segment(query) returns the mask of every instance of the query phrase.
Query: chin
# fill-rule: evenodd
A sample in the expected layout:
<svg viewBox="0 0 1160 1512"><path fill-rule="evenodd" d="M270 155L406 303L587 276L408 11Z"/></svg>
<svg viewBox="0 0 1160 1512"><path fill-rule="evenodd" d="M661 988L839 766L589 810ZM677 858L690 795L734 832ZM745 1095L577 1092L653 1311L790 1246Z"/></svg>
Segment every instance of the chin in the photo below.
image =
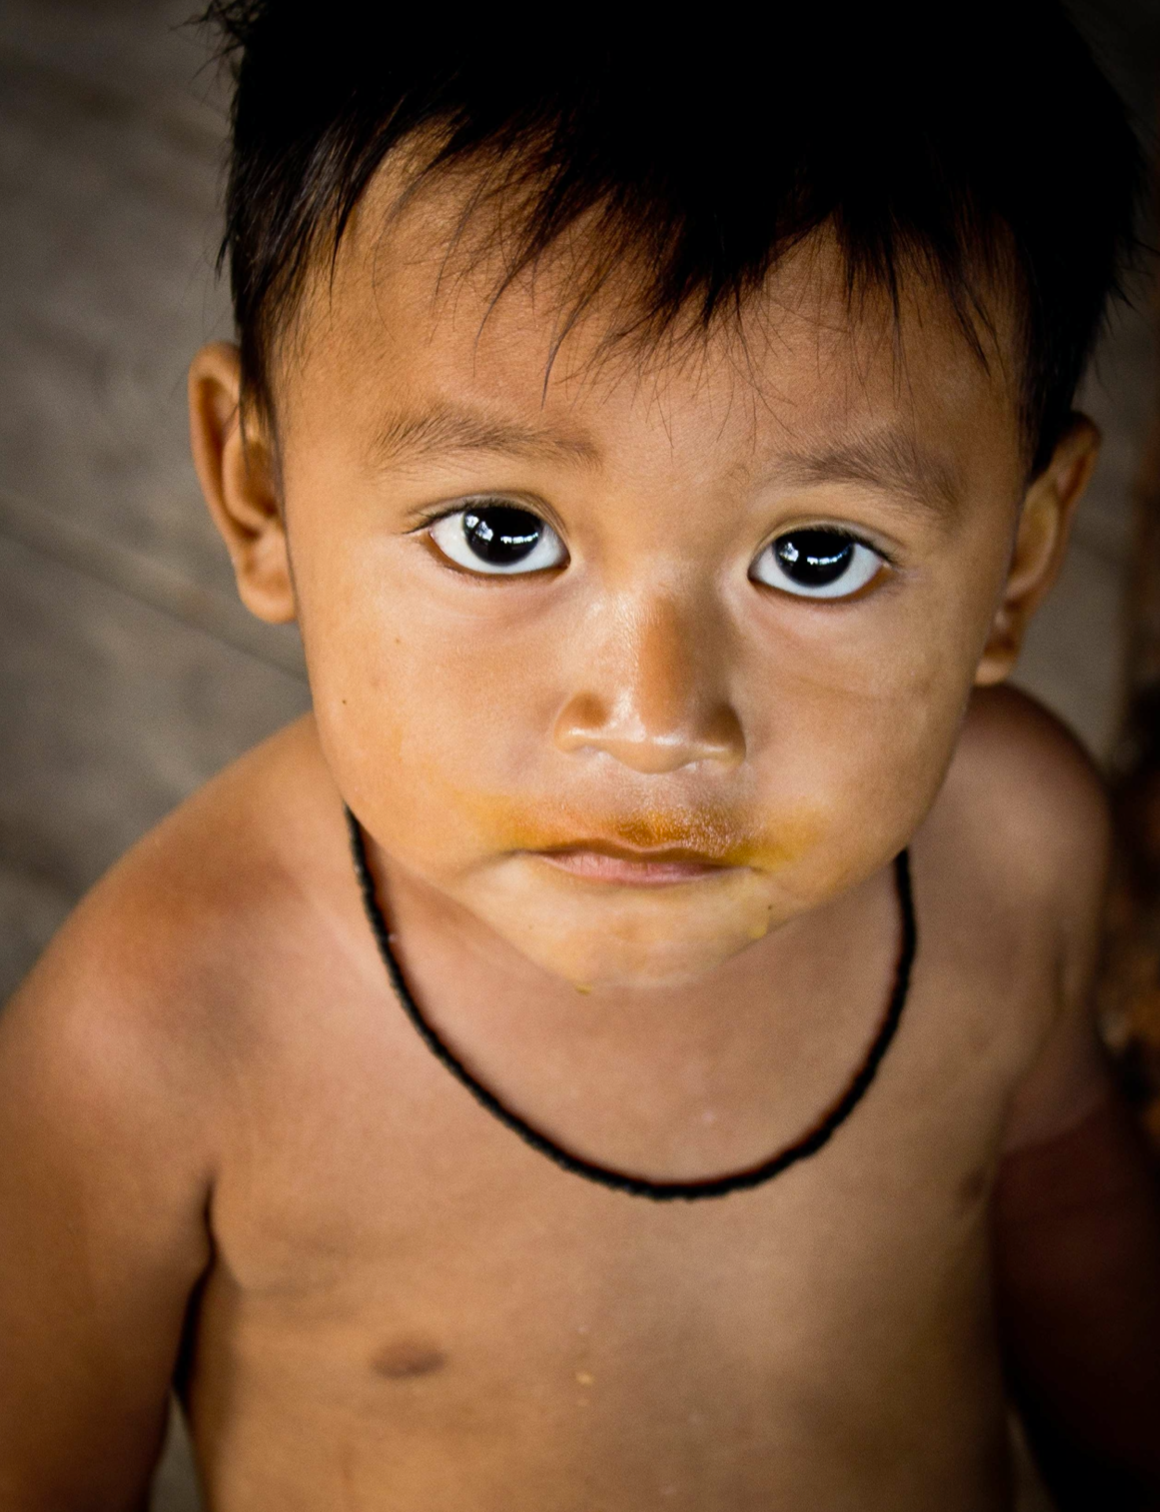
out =
<svg viewBox="0 0 1160 1512"><path fill-rule="evenodd" d="M512 946L535 965L583 991L648 989L680 986L701 979L766 935L770 914L766 904L746 908L714 911L675 908L664 911L626 906L610 919L604 909L597 920L563 916L564 910L527 910L526 928L517 934L492 921Z"/></svg>
<svg viewBox="0 0 1160 1512"><path fill-rule="evenodd" d="M582 990L674 987L703 979L800 912L805 899L784 889L784 881L742 866L706 881L659 888L606 887L576 881L523 858L509 858L476 874L458 898L475 917L527 961Z"/></svg>
<svg viewBox="0 0 1160 1512"><path fill-rule="evenodd" d="M560 941L542 952L524 947L524 953L538 965L569 982L580 991L629 991L679 987L699 980L751 945L753 940L743 939L717 942L715 949L705 942L693 947L685 942L658 942L651 947L603 940L590 942Z"/></svg>

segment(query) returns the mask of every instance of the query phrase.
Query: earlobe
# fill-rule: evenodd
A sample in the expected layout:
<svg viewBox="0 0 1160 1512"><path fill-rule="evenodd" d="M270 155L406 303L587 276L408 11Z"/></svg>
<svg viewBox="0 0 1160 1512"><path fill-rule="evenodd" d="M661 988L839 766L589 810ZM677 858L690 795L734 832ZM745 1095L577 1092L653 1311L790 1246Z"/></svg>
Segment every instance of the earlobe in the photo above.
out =
<svg viewBox="0 0 1160 1512"><path fill-rule="evenodd" d="M1048 465L1029 486L1020 513L1006 581L975 676L976 685L983 686L1001 682L1013 669L1032 617L1054 582L1065 555L1075 510L1091 476L1098 456L1101 435L1089 418L1075 414L1059 442Z"/></svg>
<svg viewBox="0 0 1160 1512"><path fill-rule="evenodd" d="M293 621L296 611L284 523L277 485L277 468L266 425L241 426L241 374L238 348L219 341L200 349L188 374L191 439L194 462L210 513L230 553L240 597L250 612L270 623Z"/></svg>

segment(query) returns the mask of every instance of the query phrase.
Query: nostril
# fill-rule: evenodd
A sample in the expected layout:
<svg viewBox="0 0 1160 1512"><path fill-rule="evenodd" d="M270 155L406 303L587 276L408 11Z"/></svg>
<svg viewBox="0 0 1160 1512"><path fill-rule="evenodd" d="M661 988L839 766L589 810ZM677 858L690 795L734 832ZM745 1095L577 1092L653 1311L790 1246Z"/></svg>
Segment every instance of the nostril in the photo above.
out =
<svg viewBox="0 0 1160 1512"><path fill-rule="evenodd" d="M746 756L746 743L744 731L737 713L730 704L722 704L713 709L705 721L702 737L706 752L704 759L731 766L739 764Z"/></svg>
<svg viewBox="0 0 1160 1512"><path fill-rule="evenodd" d="M611 709L593 693L583 693L571 699L556 721L555 742L558 747L567 752L577 751L591 745L610 729L612 724Z"/></svg>

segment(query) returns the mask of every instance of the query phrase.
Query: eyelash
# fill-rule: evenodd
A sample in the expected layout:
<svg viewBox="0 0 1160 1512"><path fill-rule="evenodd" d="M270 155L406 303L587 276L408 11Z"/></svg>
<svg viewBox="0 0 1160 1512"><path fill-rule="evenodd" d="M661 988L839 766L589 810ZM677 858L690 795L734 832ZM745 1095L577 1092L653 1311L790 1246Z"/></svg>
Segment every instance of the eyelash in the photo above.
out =
<svg viewBox="0 0 1160 1512"><path fill-rule="evenodd" d="M454 567L473 577L532 577L567 566L569 558L562 536L542 511L503 496L479 495L458 501L456 507L437 512L420 527L442 557ZM460 531L443 532L440 528L446 522L460 521ZM534 530L521 522L535 521Z"/></svg>
<svg viewBox="0 0 1160 1512"><path fill-rule="evenodd" d="M464 514L472 505L508 507L531 514L542 521L556 534L561 535L542 509L505 495L474 495L457 501L451 506L438 506L422 514L407 534L426 535L441 521ZM797 533L816 531L840 537L852 545L873 553L885 568L897 570L897 561L893 553L877 542L847 527L819 521L783 528L760 548L752 560L755 564L783 537ZM489 573L471 568L461 568L468 575L481 577L498 576L534 576L536 572L522 573ZM847 595L832 595L827 602L842 602L844 598L855 598L861 593L859 589ZM791 596L818 599L826 596L806 593L795 595L771 585L764 585ZM434 548L445 556L438 544Z"/></svg>
<svg viewBox="0 0 1160 1512"><path fill-rule="evenodd" d="M474 505L500 505L533 514L562 536L560 529L556 526L543 504L538 501L525 502L516 497L505 495L480 495L469 495L450 506L435 506L426 512L412 516L415 521L406 531L406 535L421 536L426 534L441 521L462 514Z"/></svg>

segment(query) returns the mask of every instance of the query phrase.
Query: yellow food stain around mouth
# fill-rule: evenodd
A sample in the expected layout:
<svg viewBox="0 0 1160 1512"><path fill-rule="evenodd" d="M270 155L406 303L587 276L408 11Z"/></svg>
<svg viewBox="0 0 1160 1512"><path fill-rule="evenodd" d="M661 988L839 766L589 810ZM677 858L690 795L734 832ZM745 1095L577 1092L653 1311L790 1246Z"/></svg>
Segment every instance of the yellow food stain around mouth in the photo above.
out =
<svg viewBox="0 0 1160 1512"><path fill-rule="evenodd" d="M590 995L592 992L592 987L588 984L577 982L572 984L576 992L582 995Z"/></svg>
<svg viewBox="0 0 1160 1512"><path fill-rule="evenodd" d="M618 843L640 850L682 849L724 868L751 868L758 871L780 871L806 853L817 840L818 816L802 810L782 812L771 822L754 821L742 808L716 803L601 815L595 804L587 811L573 802L552 803L456 789L452 793L460 814L486 836L489 845L509 853L560 850L588 840Z"/></svg>

